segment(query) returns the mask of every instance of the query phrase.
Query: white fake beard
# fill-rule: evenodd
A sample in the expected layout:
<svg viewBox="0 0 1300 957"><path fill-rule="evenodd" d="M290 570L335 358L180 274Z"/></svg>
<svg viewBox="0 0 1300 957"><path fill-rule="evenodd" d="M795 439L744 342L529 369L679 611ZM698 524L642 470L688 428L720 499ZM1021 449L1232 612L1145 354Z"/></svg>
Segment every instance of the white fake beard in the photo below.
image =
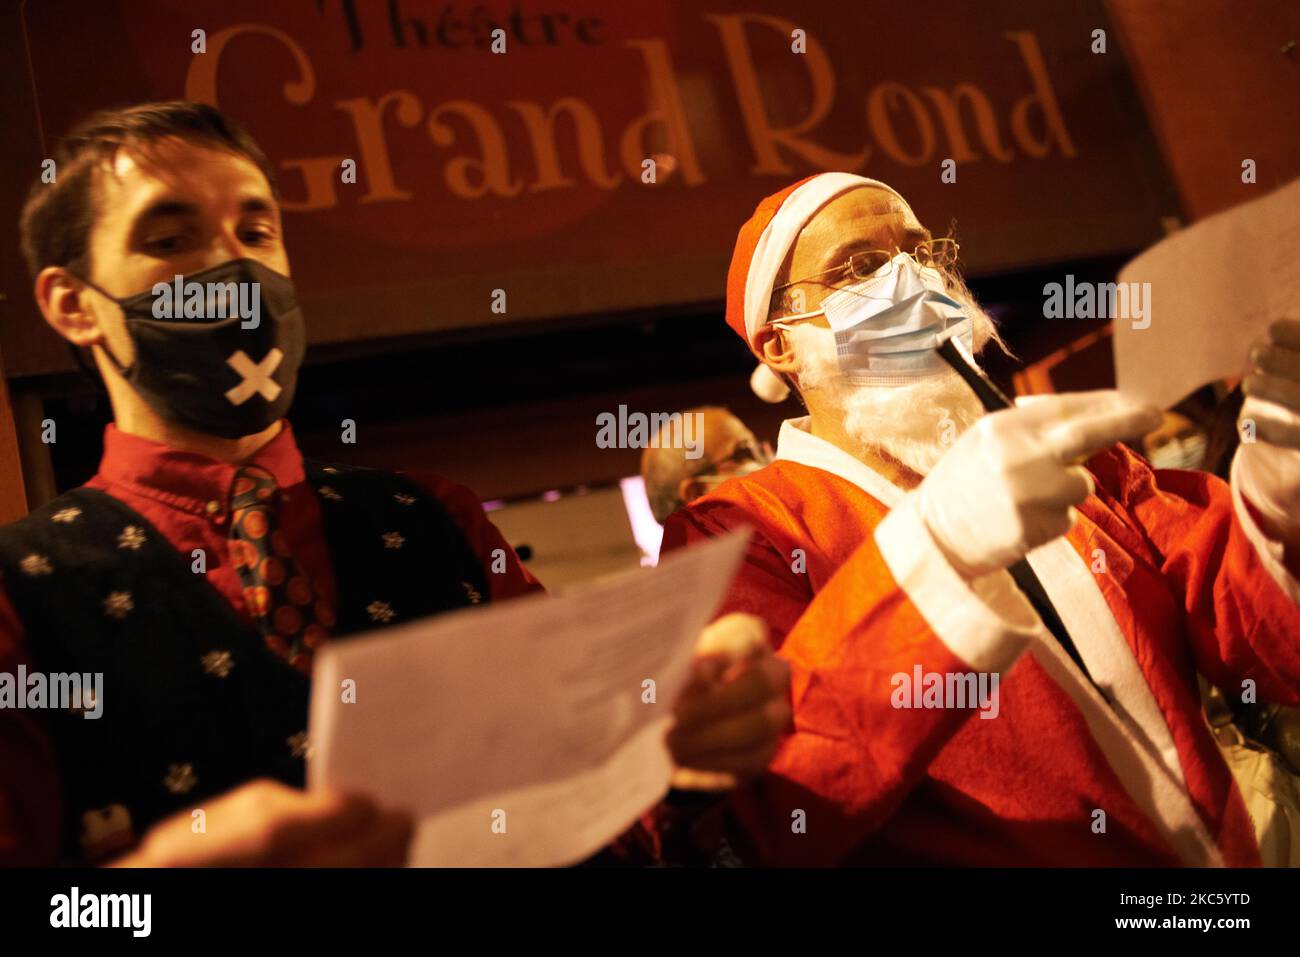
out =
<svg viewBox="0 0 1300 957"><path fill-rule="evenodd" d="M955 441L968 428L984 414L979 400L955 371L946 370L908 384L887 386L853 383L841 373L832 329L799 323L786 330L800 363L797 379L803 392L818 390L829 404L841 411L844 431L865 450L885 453L921 475L927 474ZM996 336L991 319L980 310L973 310L973 339L976 352Z"/></svg>

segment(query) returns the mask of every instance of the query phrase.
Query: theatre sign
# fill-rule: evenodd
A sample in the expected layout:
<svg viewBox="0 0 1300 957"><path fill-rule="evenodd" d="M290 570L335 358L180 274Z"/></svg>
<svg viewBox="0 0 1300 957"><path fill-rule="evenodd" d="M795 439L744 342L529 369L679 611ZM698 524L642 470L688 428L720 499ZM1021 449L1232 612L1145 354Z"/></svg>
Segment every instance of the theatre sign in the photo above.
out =
<svg viewBox="0 0 1300 957"><path fill-rule="evenodd" d="M290 252L315 343L374 338L467 326L719 301L734 233L758 198L810 173L837 168L885 180L909 196L923 221L939 234L955 225L968 269L985 272L1136 249L1160 235L1160 217L1178 212L1100 0L1056 4L938 1L909 6L836 0L680 2L365 0L225 0L178 5L150 0L105 1L92 16L95 29L62 30L77 5L50 0L27 13L34 94L44 136L50 140L90 108L138 99L185 97L215 104L249 126L280 172ZM3 340L10 373L39 370L16 354L8 331ZM33 124L32 175L48 152Z"/></svg>

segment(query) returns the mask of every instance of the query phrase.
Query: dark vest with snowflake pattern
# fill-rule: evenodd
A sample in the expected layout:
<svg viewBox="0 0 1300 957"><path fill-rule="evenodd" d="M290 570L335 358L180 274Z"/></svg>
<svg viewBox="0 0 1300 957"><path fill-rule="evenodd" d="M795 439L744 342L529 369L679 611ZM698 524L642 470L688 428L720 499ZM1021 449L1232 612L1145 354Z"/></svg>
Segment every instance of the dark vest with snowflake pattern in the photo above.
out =
<svg viewBox="0 0 1300 957"><path fill-rule="evenodd" d="M260 633L243 622L222 595L143 517L107 493L80 487L0 531L0 563L6 591L24 625L34 669L47 673L102 673L102 715L94 720L72 711L47 712L58 759L65 806L63 854L73 862L106 851L102 837L127 823L137 837L158 820L254 778L269 777L297 787L304 783L309 681L266 647ZM485 572L460 530L435 497L402 476L374 470L304 462L308 481L320 499L323 527L337 584L336 622L331 639L488 600Z"/></svg>

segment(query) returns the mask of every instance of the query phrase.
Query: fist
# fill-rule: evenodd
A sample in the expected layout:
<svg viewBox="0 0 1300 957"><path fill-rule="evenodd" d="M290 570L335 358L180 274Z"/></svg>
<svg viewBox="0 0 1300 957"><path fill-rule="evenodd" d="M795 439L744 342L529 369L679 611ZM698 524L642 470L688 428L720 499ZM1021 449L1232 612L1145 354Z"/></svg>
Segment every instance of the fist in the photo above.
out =
<svg viewBox="0 0 1300 957"><path fill-rule="evenodd" d="M366 798L326 792L296 790L270 780L255 780L195 807L204 811L204 828L196 833L192 811L184 811L153 826L134 853L116 862L118 866L173 867L226 866L402 866L413 831L413 823L406 813L382 809Z"/></svg>
<svg viewBox="0 0 1300 957"><path fill-rule="evenodd" d="M1238 422L1242 442L1234 462L1233 481L1254 508L1267 535L1300 547L1300 319L1280 319L1271 324L1265 337L1253 344L1242 387L1245 399Z"/></svg>
<svg viewBox="0 0 1300 957"><path fill-rule="evenodd" d="M963 434L916 489L915 500L921 518L941 550L964 577L973 578L1010 566L1035 548L1069 532L1076 518L1075 507L1094 491L1090 474L1076 463L1123 439L1142 434L1160 425L1160 411L1126 399L1111 389L1092 392L1053 394L985 416Z"/></svg>
<svg viewBox="0 0 1300 957"><path fill-rule="evenodd" d="M1300 450L1300 319L1280 319L1271 324L1265 336L1253 344L1248 367L1242 385L1247 401L1243 408L1240 423L1244 426L1253 425L1255 439L1283 448Z"/></svg>
<svg viewBox="0 0 1300 957"><path fill-rule="evenodd" d="M674 704L674 724L666 740L678 769L671 783L676 788L712 791L726 790L764 771L791 722L788 664L774 654L768 641L766 623L753 615L733 614L722 617L701 632L694 658L692 679Z"/></svg>

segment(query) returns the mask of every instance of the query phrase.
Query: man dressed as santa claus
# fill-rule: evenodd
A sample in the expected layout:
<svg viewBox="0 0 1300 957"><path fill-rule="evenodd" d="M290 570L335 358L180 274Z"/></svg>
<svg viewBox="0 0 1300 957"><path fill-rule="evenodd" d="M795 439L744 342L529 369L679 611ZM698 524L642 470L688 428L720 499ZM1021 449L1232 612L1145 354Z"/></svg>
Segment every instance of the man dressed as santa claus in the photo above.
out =
<svg viewBox="0 0 1300 957"><path fill-rule="evenodd" d="M794 728L762 779L732 795L723 822L730 843L747 862L776 864L1247 865L1260 862L1251 820L1202 716L1197 671L1231 694L1300 706L1300 321L1280 320L1252 353L1245 389L1258 441L1241 446L1228 485L1203 472L1155 470L1118 442L1156 428L1161 415L1109 391L1046 396L989 415L933 347L950 336L974 355L997 335L955 274L952 243L931 238L902 197L882 182L826 172L766 198L740 232L728 279L726 318L763 363L759 374L795 387L810 414L784 422L774 463L722 485L669 519L663 544L670 549L745 526L754 529L748 555L722 610L759 614L792 670ZM1059 619L1050 630L1028 599L1025 576L1036 580Z"/></svg>

